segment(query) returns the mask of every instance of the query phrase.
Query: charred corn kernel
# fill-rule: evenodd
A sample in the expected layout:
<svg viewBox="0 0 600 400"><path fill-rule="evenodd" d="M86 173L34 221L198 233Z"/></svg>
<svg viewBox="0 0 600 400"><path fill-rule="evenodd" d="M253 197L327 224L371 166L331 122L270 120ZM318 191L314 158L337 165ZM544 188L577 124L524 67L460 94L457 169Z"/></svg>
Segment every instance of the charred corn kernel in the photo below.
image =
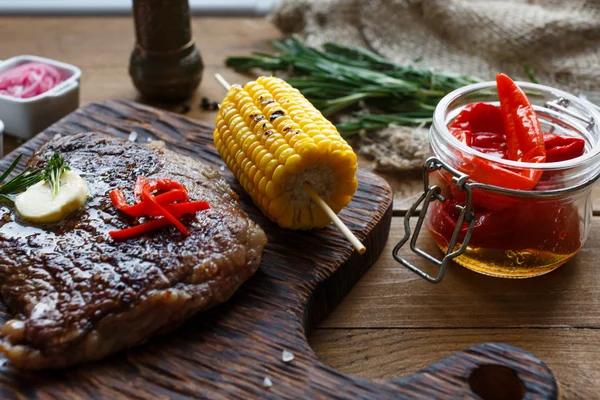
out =
<svg viewBox="0 0 600 400"><path fill-rule="evenodd" d="M349 203L357 188L358 182L356 178L357 160L355 153L330 122L298 91L282 80L274 77L261 77L255 81L249 82L243 87L236 85L232 86L222 103L215 123L214 140L217 150L230 169L266 216L283 227L295 229L310 229L327 225L330 221L326 213L313 202L302 187L303 183L309 183L336 213Z"/></svg>

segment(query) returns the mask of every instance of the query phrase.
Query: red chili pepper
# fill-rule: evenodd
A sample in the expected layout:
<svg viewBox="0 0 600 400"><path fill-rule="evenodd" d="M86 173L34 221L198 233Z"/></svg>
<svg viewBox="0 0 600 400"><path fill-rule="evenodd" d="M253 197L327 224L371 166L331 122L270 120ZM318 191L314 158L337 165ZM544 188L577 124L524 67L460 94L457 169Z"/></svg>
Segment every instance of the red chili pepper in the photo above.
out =
<svg viewBox="0 0 600 400"><path fill-rule="evenodd" d="M130 207L126 200L126 199L121 189L115 189L111 191L109 195L112 203L114 207L120 210L124 209L122 208Z"/></svg>
<svg viewBox="0 0 600 400"><path fill-rule="evenodd" d="M150 192L159 191L163 191L174 190L176 189L185 191L187 194L187 189L182 185L167 178L163 178L157 180L149 181L146 186Z"/></svg>
<svg viewBox="0 0 600 400"><path fill-rule="evenodd" d="M544 142L544 135L535 111L525 93L506 75L501 73L496 76L497 87L504 123L507 146L507 156L509 160L534 163L543 163L546 159L546 154ZM531 181L529 189L533 188L541 176L542 172L533 170L522 170L518 173Z"/></svg>
<svg viewBox="0 0 600 400"><path fill-rule="evenodd" d="M116 231L110 231L109 234L114 240L122 240L137 236L147 232L153 231L170 225L172 223L166 218L161 216L161 218L153 220L128 228ZM209 204L205 202L187 202L189 203L174 204L166 206L175 218L180 218L184 215L189 214L194 214L199 211L209 209Z"/></svg>
<svg viewBox="0 0 600 400"><path fill-rule="evenodd" d="M151 217L155 216L162 217L136 226L118 231L108 232L115 240L124 239L134 236L172 224L185 235L189 235L189 231L179 220L184 214L192 214L209 208L209 204L205 202L190 202L187 193L185 186L166 178L150 181L142 176L138 176L134 189L134 194L139 201L136 205L129 205L122 191L117 189L110 192L110 197L114 206L121 211L133 217ZM152 192L164 192L155 196Z"/></svg>
<svg viewBox="0 0 600 400"><path fill-rule="evenodd" d="M578 138L553 134L549 133L544 133L544 144L546 152L546 162L554 162L563 161L579 157L584 154L585 148L585 140ZM503 159L507 159L507 149L506 138L503 133L485 132L471 132L471 147L483 153Z"/></svg>
<svg viewBox="0 0 600 400"><path fill-rule="evenodd" d="M452 135L468 146L473 146L473 136L477 137L482 133L492 133L498 142L498 136L504 134L503 112L497 107L487 103L473 103L464 108L448 127ZM461 172L468 174L474 181L507 188L522 190L532 189L537 181L533 181L528 172L513 171L478 157L464 154L462 158Z"/></svg>
<svg viewBox="0 0 600 400"><path fill-rule="evenodd" d="M491 104L480 102L467 105L452 122L450 127L454 129L472 132L490 132L505 135L504 122L501 110L497 107ZM469 144L467 140L465 143Z"/></svg>
<svg viewBox="0 0 600 400"><path fill-rule="evenodd" d="M114 206L121 211L132 217L151 216L157 216L160 214L152 214L152 209L147 207L145 202L140 202L134 205L127 204L125 197L122 191L118 189L116 189L110 192L110 197ZM155 197L158 203L162 205L166 205L178 202L186 202L188 199L187 192L177 189L160 194Z"/></svg>
<svg viewBox="0 0 600 400"><path fill-rule="evenodd" d="M165 205L165 209L172 213L176 217L179 215L190 214L194 214L199 211L205 210L211 208L207 202L200 201L198 202L188 202L176 204Z"/></svg>
<svg viewBox="0 0 600 400"><path fill-rule="evenodd" d="M179 229L179 231L186 236L189 236L189 232L185 226L167 210L157 202L155 198L151 193L150 189L152 188L152 184L146 184L142 191L142 200L148 204L146 205L152 213L156 212L156 213L163 216Z"/></svg>
<svg viewBox="0 0 600 400"><path fill-rule="evenodd" d="M502 111L497 107L487 103L473 103L464 108L448 127L451 133L461 141L470 147L487 154L503 159L507 159L507 146ZM584 153L585 143L584 139L545 133L543 137L546 154L546 162L553 162L562 161L578 157Z"/></svg>
<svg viewBox="0 0 600 400"><path fill-rule="evenodd" d="M178 189L183 191L187 194L187 189L182 185L167 178L158 179L158 180L149 181L143 176L138 176L134 188L134 194L137 200L140 200L144 188L148 187L150 192L159 191L165 191ZM187 197L185 201L190 201Z"/></svg>
<svg viewBox="0 0 600 400"><path fill-rule="evenodd" d="M501 109L486 103L475 103L466 107L449 126L450 132L468 146L472 146L473 133L490 132L497 135L505 133L507 158L514 161L531 162L545 162L545 150L542 132L534 110L523 91L506 75L498 74L497 79L498 92L501 105ZM475 181L517 190L529 190L533 188L541 176L541 172L529 170L510 170L494 163L471 156L464 155L465 165L460 169L469 175Z"/></svg>
<svg viewBox="0 0 600 400"><path fill-rule="evenodd" d="M546 162L558 162L576 158L584 154L585 148L585 141L580 138L561 136L555 134L547 133L544 137L546 153Z"/></svg>
<svg viewBox="0 0 600 400"><path fill-rule="evenodd" d="M529 162L545 162L545 151L543 133L536 113L528 98L521 88L509 77L505 74L499 73L496 78L497 88L502 112L507 143L507 151L508 159L516 161Z"/></svg>
<svg viewBox="0 0 600 400"><path fill-rule="evenodd" d="M118 240L124 240L133 237L155 230L165 227L171 224L165 217L154 220L141 224L128 228L116 231L110 231L109 234L113 239Z"/></svg>
<svg viewBox="0 0 600 400"><path fill-rule="evenodd" d="M470 243L471 247L497 248L500 246L512 246L513 244L511 233L513 228L513 217L510 210L502 211L477 211L476 216L476 221ZM457 220L459 216L459 212L456 208L458 201L449 199L443 203L436 202L431 205L430 218L428 222L430 226L430 230L436 237L436 241L447 246L457 225ZM469 223L463 223L460 229L458 239L459 243L463 241L469 227ZM512 241L507 244L507 238Z"/></svg>
<svg viewBox="0 0 600 400"><path fill-rule="evenodd" d="M134 188L134 193L135 199L139 201L141 198L143 189L148 183L148 179L141 175L137 177L136 182Z"/></svg>

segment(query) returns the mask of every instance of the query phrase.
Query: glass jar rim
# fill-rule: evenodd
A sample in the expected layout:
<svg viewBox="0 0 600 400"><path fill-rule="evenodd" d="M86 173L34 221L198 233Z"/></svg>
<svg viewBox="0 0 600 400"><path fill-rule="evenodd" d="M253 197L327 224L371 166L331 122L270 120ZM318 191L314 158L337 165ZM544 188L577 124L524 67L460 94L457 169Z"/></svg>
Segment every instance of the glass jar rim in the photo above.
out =
<svg viewBox="0 0 600 400"><path fill-rule="evenodd" d="M594 144L593 148L581 156L573 159L564 161L547 163L539 163L521 162L497 158L481 152L466 145L451 134L445 121L445 113L450 103L459 97L473 91L485 89L496 89L496 81L488 81L479 83L468 85L453 91L442 98L436 107L433 118L433 126L457 148L463 152L476 157L487 160L496 164L514 168L544 171L549 170L566 169L578 166L587 162L592 158L600 154L600 141ZM537 90L549 92L573 102L582 104L590 114L595 124L600 124L600 112L595 109L592 104L580 98L562 90L540 84L518 81L515 83L524 90Z"/></svg>

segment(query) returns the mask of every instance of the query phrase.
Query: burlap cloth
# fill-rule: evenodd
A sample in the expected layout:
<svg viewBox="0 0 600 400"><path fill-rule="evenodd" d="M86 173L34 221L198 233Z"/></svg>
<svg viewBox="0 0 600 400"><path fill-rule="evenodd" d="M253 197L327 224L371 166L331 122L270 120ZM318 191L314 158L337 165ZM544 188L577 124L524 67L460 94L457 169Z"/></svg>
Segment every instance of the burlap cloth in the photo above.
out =
<svg viewBox="0 0 600 400"><path fill-rule="evenodd" d="M365 47L399 63L406 64L420 59L423 66L477 76L486 80L493 80L496 73L502 71L514 78L526 80L522 64L529 64L540 83L565 89L578 95L581 91L600 92L600 0L285 0L271 17L283 33L297 33L309 44L315 46L328 42ZM361 138L358 152L376 160L379 168L389 170L404 170L419 167L428 153L422 146L427 142L425 129L391 128Z"/></svg>

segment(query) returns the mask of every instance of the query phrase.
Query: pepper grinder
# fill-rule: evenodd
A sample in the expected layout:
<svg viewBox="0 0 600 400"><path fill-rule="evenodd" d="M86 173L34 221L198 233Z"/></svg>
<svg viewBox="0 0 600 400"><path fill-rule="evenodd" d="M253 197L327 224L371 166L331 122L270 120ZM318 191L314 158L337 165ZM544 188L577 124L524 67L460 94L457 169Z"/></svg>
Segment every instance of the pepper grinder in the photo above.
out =
<svg viewBox="0 0 600 400"><path fill-rule="evenodd" d="M149 100L168 101L180 101L189 98L199 85L204 66L199 52L192 38L189 7L188 0L133 0L133 9L136 38L136 44L131 54L129 68L129 72L135 86L140 93Z"/></svg>

